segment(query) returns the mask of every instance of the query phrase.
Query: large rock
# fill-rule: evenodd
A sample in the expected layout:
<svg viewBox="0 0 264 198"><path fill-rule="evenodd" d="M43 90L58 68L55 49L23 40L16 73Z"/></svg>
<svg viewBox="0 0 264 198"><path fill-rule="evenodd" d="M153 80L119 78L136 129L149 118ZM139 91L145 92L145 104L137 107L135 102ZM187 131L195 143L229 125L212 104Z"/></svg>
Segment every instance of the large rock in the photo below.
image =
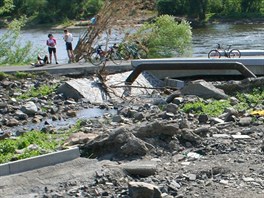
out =
<svg viewBox="0 0 264 198"><path fill-rule="evenodd" d="M132 134L130 134L125 144L120 148L123 154L128 155L145 155L148 151L149 150L145 142L142 140L136 137Z"/></svg>
<svg viewBox="0 0 264 198"><path fill-rule="evenodd" d="M162 196L162 195L158 187L154 185L148 183L140 182L129 182L129 196L132 198L161 198Z"/></svg>
<svg viewBox="0 0 264 198"><path fill-rule="evenodd" d="M228 97L229 96L225 94L223 90L217 88L213 85L203 80L197 80L191 82L181 90L181 93L185 95L195 95L205 99L211 98L220 99L227 99Z"/></svg>
<svg viewBox="0 0 264 198"><path fill-rule="evenodd" d="M28 102L24 105L21 107L21 111L26 114L29 115L34 115L38 112L38 108L36 104L34 102L30 101Z"/></svg>
<svg viewBox="0 0 264 198"><path fill-rule="evenodd" d="M70 146L78 144L83 144L94 139L98 136L97 134L89 133L78 132L73 134L66 140L66 141L64 145L66 146Z"/></svg>
<svg viewBox="0 0 264 198"><path fill-rule="evenodd" d="M172 136L176 134L180 131L178 124L172 123L164 123L155 121L155 122L149 124L140 128L139 129L136 133L136 136L141 138L150 137L155 137L161 135L165 135Z"/></svg>

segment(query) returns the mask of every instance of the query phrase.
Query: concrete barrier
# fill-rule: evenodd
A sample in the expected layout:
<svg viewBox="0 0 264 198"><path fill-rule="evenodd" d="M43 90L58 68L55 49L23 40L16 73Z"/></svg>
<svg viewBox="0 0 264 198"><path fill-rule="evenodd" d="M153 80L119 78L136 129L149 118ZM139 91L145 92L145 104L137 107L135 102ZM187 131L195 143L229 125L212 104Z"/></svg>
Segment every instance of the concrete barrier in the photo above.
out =
<svg viewBox="0 0 264 198"><path fill-rule="evenodd" d="M53 165L78 158L80 155L79 149L80 148L76 147L75 148L71 148L66 150L59 151L30 158L16 161L3 164L0 165L0 176L1 176L18 173L31 170L36 169L47 166Z"/></svg>

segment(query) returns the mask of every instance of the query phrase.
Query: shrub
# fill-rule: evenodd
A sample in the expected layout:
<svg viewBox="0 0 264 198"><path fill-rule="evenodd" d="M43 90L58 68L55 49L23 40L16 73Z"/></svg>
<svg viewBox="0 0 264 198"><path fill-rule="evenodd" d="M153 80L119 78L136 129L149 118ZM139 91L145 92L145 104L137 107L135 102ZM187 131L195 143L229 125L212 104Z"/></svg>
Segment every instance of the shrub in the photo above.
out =
<svg viewBox="0 0 264 198"><path fill-rule="evenodd" d="M141 40L142 43L146 45L149 50L149 57L170 57L175 56L190 55L191 50L191 41L192 37L191 26L187 21L183 21L180 23L175 22L174 17L167 15L163 15L158 17L154 23L147 23L142 26L136 34L131 36L132 39L136 38L137 40Z"/></svg>

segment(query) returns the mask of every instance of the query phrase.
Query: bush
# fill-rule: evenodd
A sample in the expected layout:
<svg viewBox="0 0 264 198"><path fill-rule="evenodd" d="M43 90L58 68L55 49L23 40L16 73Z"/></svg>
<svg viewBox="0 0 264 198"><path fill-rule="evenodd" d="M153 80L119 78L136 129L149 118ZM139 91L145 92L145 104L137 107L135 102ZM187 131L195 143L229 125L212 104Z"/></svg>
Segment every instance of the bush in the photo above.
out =
<svg viewBox="0 0 264 198"><path fill-rule="evenodd" d="M148 48L149 52L149 57L170 57L175 56L190 55L191 43L192 36L191 27L189 23L183 20L181 23L176 23L173 16L163 15L158 17L154 23L148 23L143 25L135 35L132 35L132 38L139 40Z"/></svg>

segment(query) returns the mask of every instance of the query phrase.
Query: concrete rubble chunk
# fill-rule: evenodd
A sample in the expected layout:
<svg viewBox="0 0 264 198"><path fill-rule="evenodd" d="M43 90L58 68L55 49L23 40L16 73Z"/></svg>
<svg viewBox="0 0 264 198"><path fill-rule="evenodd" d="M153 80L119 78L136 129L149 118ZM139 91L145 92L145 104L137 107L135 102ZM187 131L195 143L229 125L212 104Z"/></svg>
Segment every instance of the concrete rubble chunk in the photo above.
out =
<svg viewBox="0 0 264 198"><path fill-rule="evenodd" d="M155 175L157 171L157 162L153 161L133 161L122 165L122 168L127 172L132 175L135 175L145 177L153 175Z"/></svg>
<svg viewBox="0 0 264 198"><path fill-rule="evenodd" d="M232 135L232 138L237 139L251 139L251 137L247 135Z"/></svg>
<svg viewBox="0 0 264 198"><path fill-rule="evenodd" d="M61 93L63 94L65 98L72 98L76 100L83 98L89 99L88 100L92 103L102 103L103 101L108 99L107 95L101 91L101 87L99 83L95 81L84 78L80 79L73 79L66 82L57 89L57 93Z"/></svg>
<svg viewBox="0 0 264 198"><path fill-rule="evenodd" d="M229 96L225 94L223 90L216 88L214 85L203 80L197 80L191 82L181 90L181 93L185 95L195 95L205 99L213 98L218 99L227 99L228 97Z"/></svg>
<svg viewBox="0 0 264 198"><path fill-rule="evenodd" d="M217 138L230 138L231 136L227 134L213 134L212 137Z"/></svg>
<svg viewBox="0 0 264 198"><path fill-rule="evenodd" d="M161 192L158 187L152 184L147 183L143 182L129 182L129 186L128 184L129 190L129 196L132 198L161 198L162 196Z"/></svg>
<svg viewBox="0 0 264 198"><path fill-rule="evenodd" d="M251 182L255 181L255 179L250 177L244 177L242 178L244 182Z"/></svg>
<svg viewBox="0 0 264 198"><path fill-rule="evenodd" d="M242 117L244 118L240 118L239 123L239 125L244 126L249 126L251 124L252 120L252 118L250 117Z"/></svg>

